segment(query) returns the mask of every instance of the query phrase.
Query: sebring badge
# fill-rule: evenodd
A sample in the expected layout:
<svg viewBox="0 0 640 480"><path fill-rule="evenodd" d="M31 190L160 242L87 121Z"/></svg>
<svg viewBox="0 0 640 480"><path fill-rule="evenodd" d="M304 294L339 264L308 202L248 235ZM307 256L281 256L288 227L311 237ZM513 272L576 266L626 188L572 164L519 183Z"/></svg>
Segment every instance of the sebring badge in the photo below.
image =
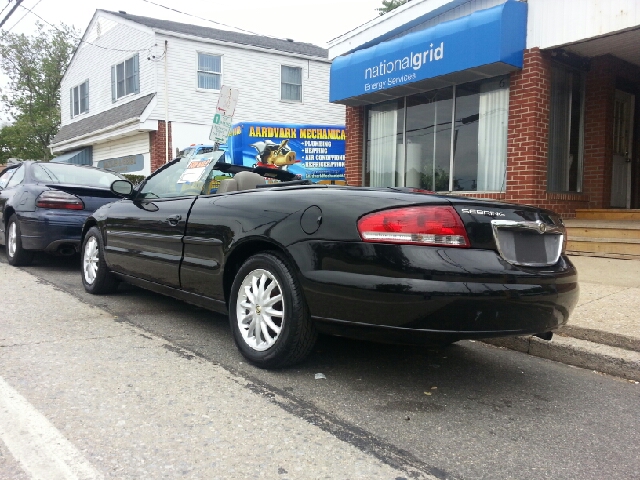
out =
<svg viewBox="0 0 640 480"><path fill-rule="evenodd" d="M507 215L503 214L505 213L486 210L470 209L465 208L461 209L463 213L485 215L495 217L503 217Z"/></svg>

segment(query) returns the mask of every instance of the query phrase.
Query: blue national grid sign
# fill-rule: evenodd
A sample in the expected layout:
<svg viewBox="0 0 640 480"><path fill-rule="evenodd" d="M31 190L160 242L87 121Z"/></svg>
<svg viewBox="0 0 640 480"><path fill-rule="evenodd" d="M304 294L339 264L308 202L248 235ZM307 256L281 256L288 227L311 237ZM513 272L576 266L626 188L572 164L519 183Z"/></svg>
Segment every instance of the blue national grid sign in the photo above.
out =
<svg viewBox="0 0 640 480"><path fill-rule="evenodd" d="M492 64L501 63L522 69L524 47L526 43L527 3L510 0L503 4L485 10L389 41L335 59L332 64L330 78L330 101L335 102L451 73Z"/></svg>

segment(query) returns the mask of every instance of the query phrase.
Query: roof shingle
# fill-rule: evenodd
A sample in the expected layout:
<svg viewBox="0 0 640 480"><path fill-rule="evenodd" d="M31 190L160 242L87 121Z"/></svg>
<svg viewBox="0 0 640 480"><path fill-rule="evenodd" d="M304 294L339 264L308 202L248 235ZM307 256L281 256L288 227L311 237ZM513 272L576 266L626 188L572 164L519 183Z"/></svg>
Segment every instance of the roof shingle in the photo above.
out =
<svg viewBox="0 0 640 480"><path fill-rule="evenodd" d="M61 127L51 142L52 145L103 129L130 119L139 118L151 101L155 94L152 93L116 107Z"/></svg>
<svg viewBox="0 0 640 480"><path fill-rule="evenodd" d="M154 30L161 30L174 32L204 38L239 44L254 46L286 52L299 54L323 58L328 58L328 50L312 44L292 41L259 35L253 35L187 24L124 13L102 10L108 13L144 25Z"/></svg>

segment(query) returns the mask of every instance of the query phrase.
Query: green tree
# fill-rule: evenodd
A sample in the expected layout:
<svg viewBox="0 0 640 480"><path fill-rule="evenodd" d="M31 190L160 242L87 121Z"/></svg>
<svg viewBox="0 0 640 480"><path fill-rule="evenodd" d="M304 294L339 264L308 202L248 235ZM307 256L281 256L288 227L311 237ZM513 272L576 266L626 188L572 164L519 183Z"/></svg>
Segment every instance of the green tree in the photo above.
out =
<svg viewBox="0 0 640 480"><path fill-rule="evenodd" d="M411 0L383 0L382 3L384 5L376 10L379 12L379 15L383 15L397 8Z"/></svg>
<svg viewBox="0 0 640 480"><path fill-rule="evenodd" d="M0 66L9 79L8 87L1 97L7 113L13 123L0 129L0 161L4 162L9 157L32 159L49 160L51 155L48 145L59 129L60 119L60 85L71 57L77 45L78 32L72 27L62 24L57 28L45 29L43 24L37 23L38 34L32 36L3 32L0 38Z"/></svg>

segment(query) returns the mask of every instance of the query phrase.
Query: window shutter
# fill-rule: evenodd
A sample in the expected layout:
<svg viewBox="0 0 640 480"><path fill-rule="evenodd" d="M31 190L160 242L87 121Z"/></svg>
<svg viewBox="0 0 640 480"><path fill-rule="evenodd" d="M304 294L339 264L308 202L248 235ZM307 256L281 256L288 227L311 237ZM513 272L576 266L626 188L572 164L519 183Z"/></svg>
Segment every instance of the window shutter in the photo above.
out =
<svg viewBox="0 0 640 480"><path fill-rule="evenodd" d="M115 66L111 66L111 87L112 99L112 103L115 103L116 99L116 75Z"/></svg>
<svg viewBox="0 0 640 480"><path fill-rule="evenodd" d="M136 54L133 58L134 83L134 93L137 93L136 94L140 92L140 85L139 64L139 54Z"/></svg>
<svg viewBox="0 0 640 480"><path fill-rule="evenodd" d="M86 82L85 94L86 96L85 104L86 108L86 112L90 111L89 110L89 79L87 79Z"/></svg>
<svg viewBox="0 0 640 480"><path fill-rule="evenodd" d="M70 118L72 118L74 117L73 112L73 88L70 88Z"/></svg>

